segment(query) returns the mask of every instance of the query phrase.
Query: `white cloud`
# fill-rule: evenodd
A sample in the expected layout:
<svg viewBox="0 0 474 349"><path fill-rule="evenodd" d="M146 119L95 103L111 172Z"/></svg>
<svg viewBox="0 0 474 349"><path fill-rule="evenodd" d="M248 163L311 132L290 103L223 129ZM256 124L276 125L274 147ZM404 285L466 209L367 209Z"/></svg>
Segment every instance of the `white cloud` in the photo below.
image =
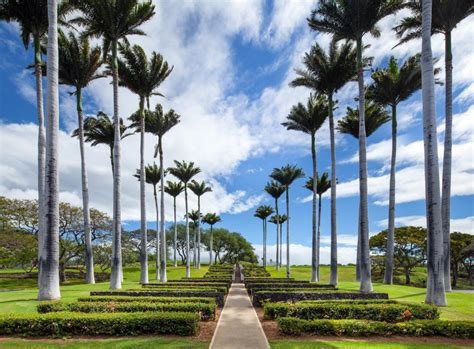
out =
<svg viewBox="0 0 474 349"><path fill-rule="evenodd" d="M474 216L470 216L463 218L451 219L450 227L452 232L461 232L465 233L474 234ZM401 217L395 217L395 224L398 226L417 226L426 227L426 216L403 216ZM384 229L387 225L387 220L381 220L377 224Z"/></svg>

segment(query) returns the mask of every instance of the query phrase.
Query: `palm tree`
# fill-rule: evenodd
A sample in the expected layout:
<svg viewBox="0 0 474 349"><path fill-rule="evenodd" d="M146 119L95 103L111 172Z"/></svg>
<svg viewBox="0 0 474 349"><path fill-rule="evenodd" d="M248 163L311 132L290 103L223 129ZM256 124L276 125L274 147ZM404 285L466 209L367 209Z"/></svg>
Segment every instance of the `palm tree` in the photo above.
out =
<svg viewBox="0 0 474 349"><path fill-rule="evenodd" d="M276 181L272 181L268 182L264 189L264 190L274 198L275 202L275 216L273 216L277 221L275 222L276 226L276 270L279 271L280 258L279 247L281 243L280 238L280 223L278 222L279 217L280 217L279 213L278 202L279 197L285 192L285 187L281 185Z"/></svg>
<svg viewBox="0 0 474 349"><path fill-rule="evenodd" d="M215 213L208 213L202 218L202 222L209 225L210 227L210 237L209 254L210 260L209 264L212 265L213 263L213 258L212 254L213 248L213 227L216 223L221 222L221 218Z"/></svg>
<svg viewBox="0 0 474 349"><path fill-rule="evenodd" d="M421 88L421 69L420 56L416 55L408 59L404 64L399 67L396 59L392 56L389 61L387 68L379 69L375 70L372 74L373 81L369 86L367 92L367 98L381 105L387 106L391 107L392 134L392 147L390 177L389 196L388 229L384 283L389 284L393 284L393 265L394 251L395 195L396 158L397 140L397 104L409 98L413 93Z"/></svg>
<svg viewBox="0 0 474 349"><path fill-rule="evenodd" d="M154 51L150 60L148 58L144 50L138 45L131 46L127 43L123 44L119 42L119 50L124 59L118 59L118 66L119 86L123 86L139 96L139 106L138 115L132 116L134 122L133 126L140 132L140 172L142 175L140 179L140 198L141 236L144 241L141 245L142 250L140 254L141 271L140 278L142 284L148 283L147 243L146 214L146 197L144 173L145 169L144 161L145 141L145 100L149 98L154 92L168 76L173 70L168 68L167 62L163 60L163 57ZM159 166L164 166L161 162Z"/></svg>
<svg viewBox="0 0 474 349"><path fill-rule="evenodd" d="M159 219L159 215L157 193L157 186L160 180L160 168L154 162L153 165L150 164L144 167L145 173L145 181L153 186L153 190L155 207L156 217L156 241L155 245L156 261L155 265L156 269L156 280L159 280L159 271L160 265L159 252L159 242L160 240L158 226ZM143 245L147 246L147 239L141 236L140 254L144 253ZM137 169L136 173L134 176L140 181L142 177L141 174L141 170ZM142 255L140 257L140 261L144 260ZM144 252L147 254L146 247Z"/></svg>
<svg viewBox="0 0 474 349"><path fill-rule="evenodd" d="M380 105L374 102L366 101L365 104L365 134L367 138L374 133L379 127L391 119L385 109ZM340 133L349 134L358 140L359 136L359 110L348 107L346 116L343 119L339 120L337 128ZM370 280L370 261L363 255L362 246L364 244L368 244L368 239L362 239L362 228L361 224L362 216L361 201L359 205L358 239L357 250L356 279L362 283L361 277L362 263L369 263L368 269L369 267L368 275Z"/></svg>
<svg viewBox="0 0 474 349"><path fill-rule="evenodd" d="M263 267L266 268L266 255L267 233L267 218L274 213L273 207L265 205L262 205L257 208L254 214L255 217L262 219L263 227Z"/></svg>
<svg viewBox="0 0 474 349"><path fill-rule="evenodd" d="M114 138L115 136L114 125L108 115L100 111L96 117L92 116L86 117L84 121L84 134L85 142L91 143L92 146L103 144L109 147L112 175L114 172ZM121 140L133 134L128 131L128 127L124 125L123 120L120 118L120 126ZM79 137L79 129L75 129L72 134L73 137Z"/></svg>
<svg viewBox="0 0 474 349"><path fill-rule="evenodd" d="M192 238L193 244L193 265L196 266L197 264L197 255L196 250L197 240L197 236L198 220L199 222L202 216L198 210L190 210L192 211L188 213L188 218L192 221L193 235L193 240Z"/></svg>
<svg viewBox="0 0 474 349"><path fill-rule="evenodd" d="M89 203L88 179L84 148L84 127L82 101L82 91L93 80L103 77L98 71L102 63L101 58L101 49L97 46L91 48L88 39L84 37L79 39L71 32L66 36L61 32L59 35L59 83L75 87L73 93L76 97L76 101L78 120L78 134L80 150L83 210L85 250L86 278L86 283L91 284L95 283L92 245L91 240L91 233Z"/></svg>
<svg viewBox="0 0 474 349"><path fill-rule="evenodd" d="M361 251L363 260L361 272L361 284L360 291L369 292L373 290L370 275L370 266L368 240L368 200L367 175L365 120L365 114L364 77L363 73L364 63L362 58L363 44L363 36L368 33L376 37L380 36L380 32L376 25L383 18L396 12L403 7L403 0L360 0L356 1L338 0L321 0L317 9L312 12L308 22L309 26L316 31L333 34L335 40L345 39L355 41L357 50L357 61L359 96L359 110L360 114L359 123L359 178L361 203L360 207L361 247Z"/></svg>
<svg viewBox="0 0 474 349"><path fill-rule="evenodd" d="M159 153L159 163L162 170L162 174L160 188L160 202L161 216L160 225L161 247L161 272L160 279L163 283L167 281L166 263L166 254L167 250L166 245L165 218L164 191L164 173L163 142L163 138L166 133L180 122L180 115L178 114L172 109L165 113L163 111L161 104L157 104L154 111L147 111L145 114L145 131L157 136L158 140L155 150L154 158L156 158ZM140 120L135 113L131 118L135 125Z"/></svg>
<svg viewBox="0 0 474 349"><path fill-rule="evenodd" d="M71 0L72 5L81 11L80 15L69 22L84 26L83 36L103 38L103 53L105 58L111 52L110 64L113 81L114 109L114 164L113 237L112 270L110 284L110 289L120 289L122 284L121 224L121 188L120 147L120 124L118 94L119 81L118 66L118 42L130 35L144 35L144 31L137 29L154 15L154 6L151 1L129 0Z"/></svg>
<svg viewBox="0 0 474 349"><path fill-rule="evenodd" d="M303 170L295 165L287 165L280 168L274 168L270 176L272 178L278 182L285 187L286 199L286 214L287 218L286 222L287 224L286 247L286 277L289 278L291 277L290 266L290 230L289 197L289 190L290 186L296 179L305 177Z"/></svg>
<svg viewBox="0 0 474 349"><path fill-rule="evenodd" d="M212 192L212 188L205 185L207 184L203 181L200 183L194 180L192 180L190 184L189 182L188 188L198 197L198 218L199 216L197 223L197 267L199 270L200 266L200 257L201 237L200 231L201 217L201 196L208 192Z"/></svg>
<svg viewBox="0 0 474 349"><path fill-rule="evenodd" d="M311 148L313 172L313 176L317 178L316 140L315 136L317 131L324 123L328 115L328 104L327 100L323 95L317 96L311 95L307 103L306 107L301 103L294 106L287 117L287 121L281 124L289 130L294 130L303 132L311 136ZM318 250L316 242L317 238L317 192L316 183L314 183L312 206L312 272L311 281L315 282L319 281L319 269Z"/></svg>
<svg viewBox="0 0 474 349"><path fill-rule="evenodd" d="M272 216L269 221L272 223L277 224L276 220L278 220L279 224L279 241L280 241L278 250L279 254L279 268L283 267L282 266L282 258L282 238L283 224L287 221L287 217L284 213L283 215L278 215L278 217L275 215Z"/></svg>
<svg viewBox="0 0 474 349"><path fill-rule="evenodd" d="M168 169L169 173L174 176L182 182L184 186L185 200L185 209L186 231L186 254L188 257L186 261L186 277L189 279L190 275L189 242L189 227L188 206L188 202L187 189L189 181L196 175L200 173L201 169L198 167L194 167L194 162L178 161L174 160L175 165L176 166Z"/></svg>
<svg viewBox="0 0 474 349"><path fill-rule="evenodd" d="M441 204L444 253L444 270L445 290L451 292L450 264L450 215L451 181L452 143L452 84L453 60L451 40L452 30L463 20L474 12L474 3L470 0L432 0L432 13L431 34L443 34L445 38L445 124L444 147L442 189L442 200ZM394 28L400 40L400 44L422 36L422 6L420 1L411 1L406 4L412 10L413 15L402 20L401 24Z"/></svg>
<svg viewBox="0 0 474 349"><path fill-rule="evenodd" d="M173 250L174 250L173 257L174 264L173 264L176 269L177 265L177 230L176 207L176 200L177 196L183 192L185 188L181 182L177 182L167 181L167 183L165 187L164 186L164 191L168 194L173 197L174 219L174 229ZM158 234L158 228L157 230L157 236Z"/></svg>
<svg viewBox="0 0 474 349"><path fill-rule="evenodd" d="M336 168L335 135L334 118L333 114L334 104L333 98L335 93L349 81L355 79L357 75L357 63L356 59L357 53L350 42L346 42L339 46L335 40L332 40L327 54L317 43L312 47L310 52L305 54L304 61L306 70L295 70L298 77L289 84L293 87L304 86L326 95L328 100L328 114L330 135L331 169L331 180L333 184L331 187L331 249L330 284L336 286L338 282L337 269L337 242L336 197Z"/></svg>

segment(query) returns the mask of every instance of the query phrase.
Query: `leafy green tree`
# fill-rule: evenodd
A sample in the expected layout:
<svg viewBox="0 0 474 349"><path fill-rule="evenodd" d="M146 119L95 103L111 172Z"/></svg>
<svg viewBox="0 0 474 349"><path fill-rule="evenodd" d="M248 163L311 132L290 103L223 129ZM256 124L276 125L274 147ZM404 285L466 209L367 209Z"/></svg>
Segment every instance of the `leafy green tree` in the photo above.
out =
<svg viewBox="0 0 474 349"><path fill-rule="evenodd" d="M215 213L208 213L203 216L202 221L204 223L209 225L210 226L209 239L209 254L210 260L209 264L212 265L213 263L213 254L212 256L213 248L213 226L218 223L221 222L221 217Z"/></svg>
<svg viewBox="0 0 474 349"><path fill-rule="evenodd" d="M473 235L457 232L450 233L451 241L450 245L451 249L450 256L451 254L452 281L452 286L456 288L459 277L459 273L460 265L464 265L465 268L468 273L471 286L472 284L472 273L471 266L474 259L474 250L471 245L474 245L474 239Z"/></svg>
<svg viewBox="0 0 474 349"><path fill-rule="evenodd" d="M174 250L173 257L174 266L176 269L177 265L177 250L176 252L177 244L177 228L176 205L176 199L184 190L184 186L181 182L177 182L167 181L167 183L164 189L166 193L173 197L173 201L174 223L174 227L175 229L173 243L173 252ZM158 216L158 212L157 210L157 214Z"/></svg>
<svg viewBox="0 0 474 349"><path fill-rule="evenodd" d="M281 228L281 224L279 224L278 220L280 217L279 213L278 200L281 195L285 192L285 187L281 185L276 181L272 180L272 181L268 182L264 189L270 195L274 198L275 202L275 216L276 222L274 222L276 226L276 270L278 271L281 265L281 241L282 237Z"/></svg>
<svg viewBox="0 0 474 349"><path fill-rule="evenodd" d="M37 250L38 246L37 238L33 235L25 231L8 228L7 230L0 230L0 269L15 268L21 267L26 273L29 273L38 266Z"/></svg>
<svg viewBox="0 0 474 349"><path fill-rule="evenodd" d="M263 227L263 267L266 268L266 255L267 235L267 219L270 215L274 213L273 207L265 205L262 205L257 208L254 214L255 217L262 219Z"/></svg>

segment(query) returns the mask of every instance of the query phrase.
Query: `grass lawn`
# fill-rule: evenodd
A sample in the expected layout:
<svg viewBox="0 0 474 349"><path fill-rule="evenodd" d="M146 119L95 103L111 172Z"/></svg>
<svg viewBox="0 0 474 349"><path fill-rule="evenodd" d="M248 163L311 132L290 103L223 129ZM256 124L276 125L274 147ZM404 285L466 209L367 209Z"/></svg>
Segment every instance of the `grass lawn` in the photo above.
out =
<svg viewBox="0 0 474 349"><path fill-rule="evenodd" d="M271 341L270 344L272 349L325 349L340 348L349 349L356 348L368 348L366 347L381 349L410 349L414 348L419 349L423 349L440 348L451 349L470 348L467 346L463 346L444 344L435 344L431 343L427 344L413 343L415 344L403 343L368 342L364 341L326 341L304 340L283 340L281 341Z"/></svg>
<svg viewBox="0 0 474 349"><path fill-rule="evenodd" d="M440 308L441 315L440 318L446 320L459 320L474 321L474 294L452 292L447 294L448 306ZM426 290L422 288L400 285L385 285L381 283L373 283L374 291L388 293L390 299L394 299L401 302L418 303L423 302L425 298ZM359 283L354 281L355 277L355 266L339 266L338 270L339 274L339 289L344 290L350 290L354 291L359 289ZM311 266L292 266L291 271L291 275L296 279L309 280L311 276ZM329 283L329 266L321 266L320 272L321 274L321 283ZM273 266L267 267L267 269L272 275L272 277L285 277L285 268L283 267L277 272Z"/></svg>

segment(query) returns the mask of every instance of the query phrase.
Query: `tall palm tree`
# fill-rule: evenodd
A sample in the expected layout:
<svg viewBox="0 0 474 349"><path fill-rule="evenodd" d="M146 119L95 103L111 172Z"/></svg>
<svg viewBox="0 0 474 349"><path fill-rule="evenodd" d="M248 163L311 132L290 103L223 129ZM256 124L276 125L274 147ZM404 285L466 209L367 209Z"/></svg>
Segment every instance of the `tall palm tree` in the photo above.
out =
<svg viewBox="0 0 474 349"><path fill-rule="evenodd" d="M360 0L356 1L340 0L321 0L316 10L311 13L308 23L311 28L319 32L333 34L335 40L347 39L356 42L359 97L359 179L361 208L360 213L361 243L362 262L360 291L365 292L373 291L370 274L370 266L368 240L369 229L368 224L368 198L367 175L365 120L365 107L363 63L362 55L363 47L363 36L368 33L376 37L380 36L380 32L376 25L383 18L396 12L403 7L403 0Z"/></svg>
<svg viewBox="0 0 474 349"><path fill-rule="evenodd" d="M285 192L285 187L281 185L276 181L272 180L272 181L268 182L264 189L267 193L273 197L275 201L275 216L276 222L275 221L276 227L276 270L279 271L280 257L280 250L279 252L281 242L280 239L280 224L278 220L280 216L279 214L278 201L279 197Z"/></svg>
<svg viewBox="0 0 474 349"><path fill-rule="evenodd" d="M131 46L127 43L119 43L119 51L123 58L118 60L118 66L119 86L123 86L139 96L139 106L138 115L132 116L134 122L133 126L140 132L140 172L142 175L140 179L140 202L141 230L142 240L140 258L141 267L140 282L144 284L148 283L148 264L147 245L146 241L147 237L146 220L146 197L144 172L145 172L144 158L145 146L145 100L149 98L152 94L157 94L155 91L168 76L172 70L160 54L153 52L150 61L144 50L138 45Z"/></svg>
<svg viewBox="0 0 474 349"><path fill-rule="evenodd" d="M197 236L198 220L199 222L202 216L198 210L190 210L192 211L188 213L188 218L192 221L193 235L193 240L192 238L193 244L193 265L196 266L197 264L197 255L196 250L197 240Z"/></svg>
<svg viewBox="0 0 474 349"><path fill-rule="evenodd" d="M366 101L365 104L365 134L367 138L374 133L379 127L391 119L385 109L380 105L374 102ZM346 115L343 119L339 120L337 128L340 133L349 134L358 140L359 136L359 110L348 107ZM362 254L362 243L368 243L368 240L362 240L361 219L361 202L359 205L357 254L356 273L356 280L361 282L361 267L363 263L370 263L367 259L361 258ZM369 278L370 276L370 264L369 266Z"/></svg>
<svg viewBox="0 0 474 349"><path fill-rule="evenodd" d="M178 114L172 109L165 113L164 112L161 104L156 104L155 110L146 112L145 123L145 131L153 134L158 138L154 156L155 158L159 155L159 163L162 170L162 174L160 186L160 217L161 215L160 224L161 248L161 272L160 279L163 283L167 281L166 261L166 254L167 250L166 245L165 218L165 213L164 196L165 192L164 187L164 171L163 142L163 138L166 133L180 122L180 115ZM132 115L132 119L135 123L139 120L136 115L136 114Z"/></svg>
<svg viewBox="0 0 474 349"><path fill-rule="evenodd" d="M317 237L316 242L317 260L320 261L320 240L321 236L320 229L321 222L322 200L322 196L326 191L330 189L331 185L331 181L328 178L328 172L323 172L322 176L318 176L317 183L318 205L318 216ZM313 177L309 177L308 181L306 182L305 186L308 190L313 191L314 182ZM317 269L317 276L318 282L320 275L319 264L318 262Z"/></svg>
<svg viewBox="0 0 474 349"><path fill-rule="evenodd" d="M474 4L472 0L432 0L432 14L431 33L444 35L445 41L445 125L442 190L442 200L441 204L444 253L444 270L445 290L451 292L450 261L450 216L452 149L452 84L453 60L451 38L453 29L463 20L474 12ZM407 5L412 11L412 16L406 18L402 20L401 24L394 28L400 40L400 44L422 36L422 8L421 1L409 1Z"/></svg>
<svg viewBox="0 0 474 349"><path fill-rule="evenodd" d="M395 216L395 188L397 137L397 105L401 102L407 99L415 92L421 88L421 69L420 56L417 55L410 58L400 66L392 55L386 68L375 70L372 74L372 78L373 82L369 85L367 92L367 98L377 103L391 108L392 134L392 148L390 173L389 196L388 229L384 283L389 284L393 284L393 272Z"/></svg>
<svg viewBox="0 0 474 349"><path fill-rule="evenodd" d="M168 169L168 172L174 176L182 182L184 186L185 200L185 210L186 232L186 254L188 257L186 261L186 277L189 279L190 275L189 242L189 228L188 205L188 200L187 189L189 181L196 175L200 173L201 169L198 167L194 167L194 162L178 161L174 160L175 166Z"/></svg>
<svg viewBox="0 0 474 349"><path fill-rule="evenodd" d="M154 15L154 6L150 0L145 1L135 0L70 0L72 4L81 14L69 22L84 26L83 36L103 38L103 53L105 58L111 52L110 64L113 81L114 111L114 164L113 217L113 237L112 270L110 284L110 289L120 289L122 285L122 277L121 226L121 179L120 156L120 124L118 94L119 81L118 66L118 42L130 35L144 35L143 31L138 28Z"/></svg>
<svg viewBox="0 0 474 349"><path fill-rule="evenodd" d="M177 265L177 229L176 206L176 200L177 196L183 192L185 188L184 189L184 185L180 182L177 182L167 181L167 183L165 187L164 186L164 191L168 194L173 197L174 224L174 229L173 250L174 250L173 257L174 264L173 264L176 269ZM158 233L158 228L157 230L157 235Z"/></svg>
<svg viewBox="0 0 474 349"><path fill-rule="evenodd" d="M270 176L272 178L278 182L285 187L286 201L287 230L286 239L286 277L289 278L291 277L290 264L290 225L289 192L290 186L296 179L305 177L303 170L295 165L287 165L280 168L274 168Z"/></svg>
<svg viewBox="0 0 474 349"><path fill-rule="evenodd" d="M311 95L305 107L301 102L295 106L294 106L287 117L287 121L281 124L289 130L300 131L310 135L311 139L311 147L313 176L318 178L316 151L316 132L324 123L328 115L328 101L324 95L315 96ZM319 267L318 250L316 242L317 238L317 192L316 183L314 183L313 191L312 210L312 272L311 281L315 282L319 281Z"/></svg>
<svg viewBox="0 0 474 349"><path fill-rule="evenodd" d="M91 284L95 283L90 221L89 200L88 179L85 156L84 145L84 123L82 103L82 90L87 87L90 82L105 75L98 73L98 70L102 64L100 47L96 46L91 48L90 44L87 38L83 37L78 39L71 31L67 36L61 32L59 35L59 83L72 86L76 89L72 92L76 97L76 106L78 118L78 134L80 151L83 210L85 248L86 279L86 283Z"/></svg>
<svg viewBox="0 0 474 349"><path fill-rule="evenodd" d="M337 226L336 203L336 164L335 141L335 131L333 111L335 102L333 100L334 94L349 81L355 79L357 75L357 54L351 43L347 41L339 46L335 40L332 40L327 54L317 42L311 49L310 52L305 54L304 60L305 70L296 69L297 76L290 84L291 87L303 86L307 87L319 93L325 94L328 99L328 113L330 136L331 168L331 180L333 184L331 187L331 241L330 274L330 284L336 286L338 282L337 269Z"/></svg>
<svg viewBox="0 0 474 349"><path fill-rule="evenodd" d="M150 164L144 167L145 173L145 181L153 186L153 191L155 207L156 219L156 236L155 249L156 259L155 263L156 275L156 280L159 280L160 258L160 252L159 245L160 241L159 230L159 213L157 193L157 186L160 181L160 168L154 162L153 165ZM142 247L143 245L147 246L147 239L141 235L141 244L140 253L143 253L144 249ZM140 168L139 168L134 176L140 181L142 177ZM143 260L143 256L141 256L141 261Z"/></svg>
<svg viewBox="0 0 474 349"><path fill-rule="evenodd" d="M277 224L276 221L277 219L279 223L279 242L280 240L278 251L279 249L279 268L283 267L282 266L282 262L283 256L282 252L283 230L283 224L287 221L287 217L284 213L283 215L278 215L278 217L275 215L272 216L269 221L272 223Z"/></svg>
<svg viewBox="0 0 474 349"><path fill-rule="evenodd" d="M262 205L257 208L254 214L255 217L262 219L263 227L263 267L266 268L266 262L267 258L266 256L267 234L267 218L274 213L273 207L265 205Z"/></svg>
<svg viewBox="0 0 474 349"><path fill-rule="evenodd" d="M210 227L210 237L209 254L210 260L209 264L212 265L213 263L213 258L212 254L213 248L213 227L216 223L221 222L221 217L215 213L208 213L202 218L202 222L209 225Z"/></svg>
<svg viewBox="0 0 474 349"><path fill-rule="evenodd" d="M200 269L200 257L201 237L201 233L200 229L201 221L201 196L208 192L212 192L211 187L208 187L204 181L200 182L193 180L189 183L188 188L198 197L198 210L197 233L197 268Z"/></svg>
<svg viewBox="0 0 474 349"><path fill-rule="evenodd" d="M115 136L114 125L108 115L100 111L96 117L92 116L86 117L84 121L84 134L85 142L89 143L93 146L101 144L107 145L109 147L112 175L114 172L114 138ZM124 125L123 120L120 118L120 127L121 139L123 139L133 134L134 133L128 131L128 127ZM79 129L75 129L72 134L73 137L79 137Z"/></svg>

